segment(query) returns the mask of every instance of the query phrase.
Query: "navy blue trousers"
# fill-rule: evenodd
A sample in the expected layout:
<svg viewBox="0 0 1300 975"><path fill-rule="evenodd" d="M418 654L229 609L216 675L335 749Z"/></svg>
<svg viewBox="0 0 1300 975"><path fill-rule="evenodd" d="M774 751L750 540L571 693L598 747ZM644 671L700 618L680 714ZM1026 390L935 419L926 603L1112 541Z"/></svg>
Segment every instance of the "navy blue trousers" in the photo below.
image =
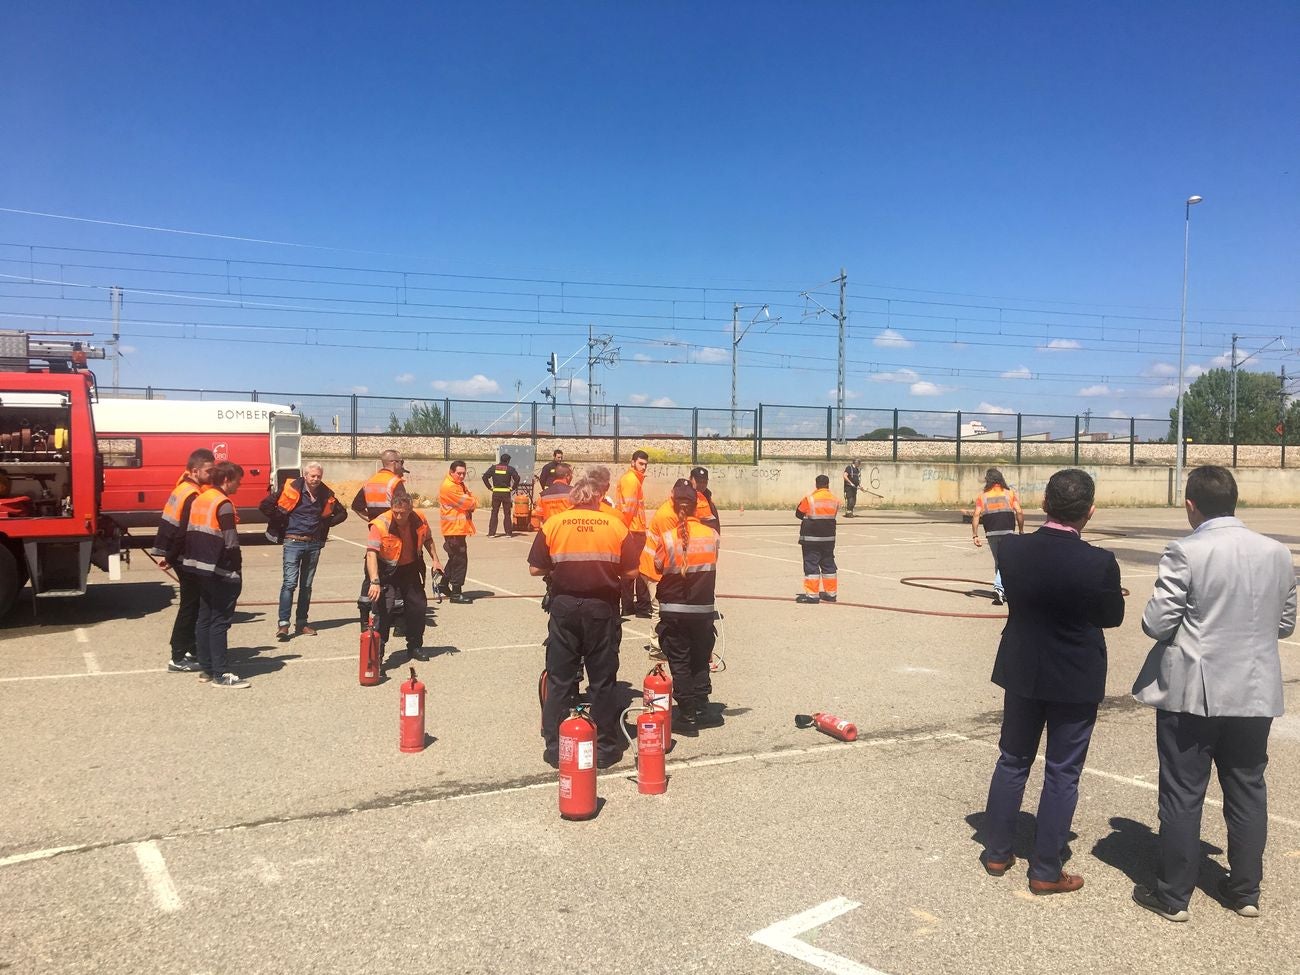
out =
<svg viewBox="0 0 1300 975"><path fill-rule="evenodd" d="M1037 811L1036 837L1028 871L1030 879L1054 881L1060 878L1063 855L1078 797L1078 785L1096 719L1096 703L1064 703L1025 698L1007 689L1004 696L1004 713L999 746L1001 752L990 784L984 826L985 860L1003 863L1011 858L1015 829L1028 776L1038 749L1044 727L1048 730L1043 788Z"/></svg>

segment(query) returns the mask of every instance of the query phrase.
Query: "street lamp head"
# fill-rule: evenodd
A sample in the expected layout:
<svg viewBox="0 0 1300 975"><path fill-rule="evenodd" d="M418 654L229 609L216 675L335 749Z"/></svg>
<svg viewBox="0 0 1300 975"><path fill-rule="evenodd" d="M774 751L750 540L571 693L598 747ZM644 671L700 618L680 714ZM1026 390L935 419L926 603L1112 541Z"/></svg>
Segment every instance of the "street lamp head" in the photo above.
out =
<svg viewBox="0 0 1300 975"><path fill-rule="evenodd" d="M1186 201L1186 205L1189 206L1195 205L1203 202L1203 197L1198 195L1191 195Z"/></svg>

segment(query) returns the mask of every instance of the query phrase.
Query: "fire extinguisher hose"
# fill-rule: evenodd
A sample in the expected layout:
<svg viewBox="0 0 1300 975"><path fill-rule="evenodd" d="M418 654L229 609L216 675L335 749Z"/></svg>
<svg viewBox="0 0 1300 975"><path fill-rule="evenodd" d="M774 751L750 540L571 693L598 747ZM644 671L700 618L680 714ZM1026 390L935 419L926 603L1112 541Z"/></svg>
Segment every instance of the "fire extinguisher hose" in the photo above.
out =
<svg viewBox="0 0 1300 975"><path fill-rule="evenodd" d="M638 715L652 709L639 705L631 705L621 714L619 724L622 732L629 745L635 752L636 739L628 733L628 716L634 712Z"/></svg>

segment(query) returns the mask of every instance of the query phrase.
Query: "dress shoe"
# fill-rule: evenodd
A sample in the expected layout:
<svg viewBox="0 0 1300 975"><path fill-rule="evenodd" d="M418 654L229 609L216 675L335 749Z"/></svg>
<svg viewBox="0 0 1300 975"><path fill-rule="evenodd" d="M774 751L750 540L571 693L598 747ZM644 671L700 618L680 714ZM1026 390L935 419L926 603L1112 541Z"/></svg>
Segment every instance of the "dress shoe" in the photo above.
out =
<svg viewBox="0 0 1300 975"><path fill-rule="evenodd" d="M543 762L552 768L558 769L559 763L558 754L549 752L544 750L543 757Z"/></svg>
<svg viewBox="0 0 1300 975"><path fill-rule="evenodd" d="M294 633L297 636L316 636L318 632L315 628L307 624L296 626Z"/></svg>
<svg viewBox="0 0 1300 975"><path fill-rule="evenodd" d="M1224 877L1218 884L1218 893L1225 906L1240 916L1250 918L1256 918L1260 916L1260 910L1257 903L1249 901L1240 900L1228 890L1228 878Z"/></svg>
<svg viewBox="0 0 1300 975"><path fill-rule="evenodd" d="M1048 881L1029 879L1028 883L1031 893L1038 895L1044 895L1074 892L1084 887L1084 879L1080 876L1067 873L1062 871L1058 879L1053 881Z"/></svg>
<svg viewBox="0 0 1300 975"><path fill-rule="evenodd" d="M1166 920L1173 922L1185 922L1189 920L1189 912L1185 909L1170 909L1160 900L1156 893L1143 885L1136 885L1133 891L1132 898L1134 902Z"/></svg>
<svg viewBox="0 0 1300 975"><path fill-rule="evenodd" d="M290 638L290 632L288 624L277 627L276 637L279 642L287 642Z"/></svg>
<svg viewBox="0 0 1300 975"><path fill-rule="evenodd" d="M980 860L982 865L987 873L994 877L1001 877L1017 863L1016 859L1014 855L1003 861L995 861L987 859L981 854Z"/></svg>
<svg viewBox="0 0 1300 975"><path fill-rule="evenodd" d="M472 604L473 600L463 595L462 593L456 592L449 597L449 602L455 604Z"/></svg>
<svg viewBox="0 0 1300 975"><path fill-rule="evenodd" d="M615 765L623 758L623 752L615 752L611 753L597 754L597 768L602 770L607 769Z"/></svg>

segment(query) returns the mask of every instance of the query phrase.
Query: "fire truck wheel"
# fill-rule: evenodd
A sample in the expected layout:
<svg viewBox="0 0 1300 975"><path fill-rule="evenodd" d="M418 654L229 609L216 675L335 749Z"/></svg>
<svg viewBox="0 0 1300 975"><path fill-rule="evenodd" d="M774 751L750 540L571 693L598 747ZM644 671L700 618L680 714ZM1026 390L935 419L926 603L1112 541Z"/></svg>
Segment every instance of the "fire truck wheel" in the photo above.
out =
<svg viewBox="0 0 1300 975"><path fill-rule="evenodd" d="M13 553L7 546L0 544L0 617L5 616L11 608L25 580L19 569L18 563Z"/></svg>

